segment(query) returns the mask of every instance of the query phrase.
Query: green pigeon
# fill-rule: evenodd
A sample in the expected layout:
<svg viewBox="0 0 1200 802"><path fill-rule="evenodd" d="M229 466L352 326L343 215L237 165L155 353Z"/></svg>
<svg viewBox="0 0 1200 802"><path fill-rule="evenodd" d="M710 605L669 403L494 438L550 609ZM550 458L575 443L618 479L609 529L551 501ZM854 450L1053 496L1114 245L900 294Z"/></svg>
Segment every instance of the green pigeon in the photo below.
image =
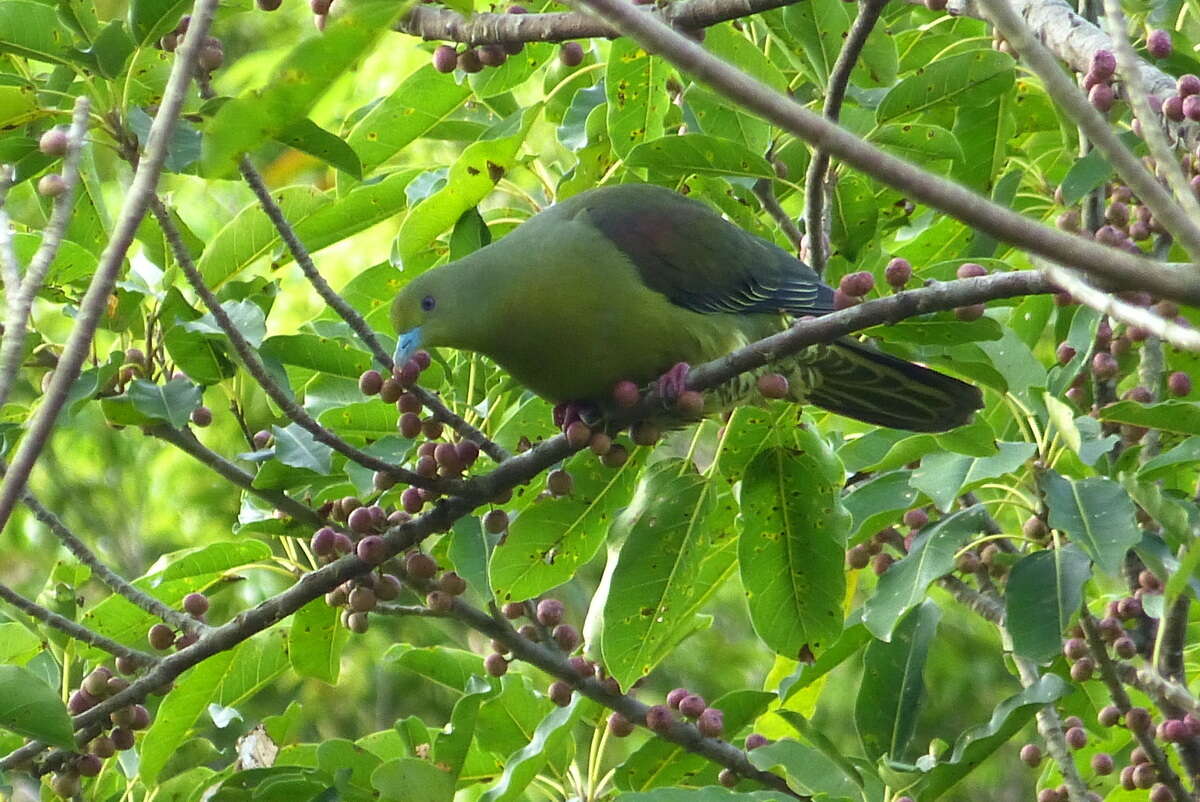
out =
<svg viewBox="0 0 1200 802"><path fill-rule="evenodd" d="M629 379L641 386L661 376L660 387L669 397L683 389L688 365L707 362L788 327L794 318L833 312L833 292L809 266L770 242L740 229L703 203L655 185L625 184L586 191L541 211L501 239L451 263L431 269L410 281L394 299L390 315L398 336L396 362L401 365L417 348L442 346L473 351L491 358L529 389L555 404L608 403L615 384ZM876 425L915 431L944 431L964 424L983 403L980 390L952 377L878 351L855 340L846 338L813 346L767 365L761 372L780 373L788 379L787 397ZM706 393L706 411L752 401L757 394L754 375L744 375Z"/></svg>

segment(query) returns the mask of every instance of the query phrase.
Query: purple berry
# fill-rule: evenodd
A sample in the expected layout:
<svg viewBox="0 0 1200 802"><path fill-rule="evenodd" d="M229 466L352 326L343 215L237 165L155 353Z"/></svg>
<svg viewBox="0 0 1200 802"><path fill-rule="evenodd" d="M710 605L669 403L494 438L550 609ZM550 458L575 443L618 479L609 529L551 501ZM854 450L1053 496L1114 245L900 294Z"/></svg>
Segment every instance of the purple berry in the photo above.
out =
<svg viewBox="0 0 1200 802"><path fill-rule="evenodd" d="M487 673L492 676L499 677L507 673L508 667L508 662L502 654L493 652L486 657L484 661L484 667Z"/></svg>
<svg viewBox="0 0 1200 802"><path fill-rule="evenodd" d="M1192 382L1189 374L1182 371L1177 371L1170 374L1167 381L1168 390L1173 396L1182 397L1189 395L1192 390Z"/></svg>
<svg viewBox="0 0 1200 802"><path fill-rule="evenodd" d="M564 681L558 680L551 684L548 691L548 695L552 702L558 706L564 707L570 704L573 691L572 687Z"/></svg>
<svg viewBox="0 0 1200 802"><path fill-rule="evenodd" d="M1115 377L1119 371L1119 365L1115 357L1107 352L1100 352L1093 355L1092 366L1092 370L1097 379L1105 380Z"/></svg>
<svg viewBox="0 0 1200 802"><path fill-rule="evenodd" d="M386 542L380 535L370 535L361 539L357 544L356 553L359 559L370 565L378 565L387 559L387 547Z"/></svg>
<svg viewBox="0 0 1200 802"><path fill-rule="evenodd" d="M1035 744L1025 744L1021 749L1019 755L1021 761L1031 767L1037 767L1040 763L1042 759L1042 750Z"/></svg>
<svg viewBox="0 0 1200 802"><path fill-rule="evenodd" d="M633 733L635 725L619 712L613 712L609 717L608 722L609 732L616 737L626 737Z"/></svg>
<svg viewBox="0 0 1200 802"><path fill-rule="evenodd" d="M707 707L707 703L703 698L697 694L690 694L680 700L678 708L683 715L688 718L697 718Z"/></svg>
<svg viewBox="0 0 1200 802"><path fill-rule="evenodd" d="M875 287L875 279L873 274L867 271L859 271L842 276L839 285L839 290L849 297L858 298L865 296Z"/></svg>
<svg viewBox="0 0 1200 802"><path fill-rule="evenodd" d="M1102 49L1094 52L1091 62L1091 67L1090 71L1094 73L1102 80L1106 80L1114 75L1116 68L1116 60L1114 54L1110 51Z"/></svg>
<svg viewBox="0 0 1200 802"><path fill-rule="evenodd" d="M1154 29L1148 35L1146 41L1147 52L1155 59L1161 59L1166 58L1172 53L1172 38L1169 32L1161 29Z"/></svg>
<svg viewBox="0 0 1200 802"><path fill-rule="evenodd" d="M376 370L367 370L360 375L359 382L359 390L365 395L371 396L376 395L381 391L384 379L381 373Z"/></svg>
<svg viewBox="0 0 1200 802"><path fill-rule="evenodd" d="M536 615L538 622L544 626L551 627L557 626L562 620L565 613L565 608L563 604L559 599L548 598L540 601L537 606Z"/></svg>
<svg viewBox="0 0 1200 802"><path fill-rule="evenodd" d="M1180 97L1184 97L1196 94L1200 94L1200 77L1193 74L1186 74L1177 78L1177 92Z"/></svg>
<svg viewBox="0 0 1200 802"><path fill-rule="evenodd" d="M629 408L637 404L640 398L640 393L637 385L631 381L626 380L618 382L614 387L612 394L613 399L618 407Z"/></svg>
<svg viewBox="0 0 1200 802"><path fill-rule="evenodd" d="M54 127L43 133L39 141L39 149L44 155L52 157L59 157L64 156L67 152L69 143L66 131L62 128L58 127Z"/></svg>
<svg viewBox="0 0 1200 802"><path fill-rule="evenodd" d="M582 63L584 56L584 51L581 45L577 42L571 41L563 44L560 49L559 54L559 58L562 64L570 69L578 66Z"/></svg>
<svg viewBox="0 0 1200 802"><path fill-rule="evenodd" d="M1111 86L1102 83L1092 87L1088 94L1089 101L1093 106L1097 110L1103 113L1108 112L1112 107L1115 101L1115 94Z"/></svg>
<svg viewBox="0 0 1200 802"><path fill-rule="evenodd" d="M647 728L654 732L662 733L667 731L675 721L672 710L668 707L664 705L653 705L647 711L645 717L645 724Z"/></svg>
<svg viewBox="0 0 1200 802"><path fill-rule="evenodd" d="M700 713L696 723L698 728L702 735L713 738L719 737L723 732L724 727L723 714L719 709L711 708L706 708Z"/></svg>
<svg viewBox="0 0 1200 802"><path fill-rule="evenodd" d="M900 257L896 257L889 261L885 269L885 278L888 284L895 289L900 289L904 287L912 277L912 264L907 260Z"/></svg>
<svg viewBox="0 0 1200 802"><path fill-rule="evenodd" d="M209 599L202 593L194 592L186 595L182 602L182 606L185 612L194 617L198 618L204 615L209 609Z"/></svg>
<svg viewBox="0 0 1200 802"><path fill-rule="evenodd" d="M970 262L966 262L959 266L956 271L957 277L961 279L986 276L989 271L980 264Z"/></svg>

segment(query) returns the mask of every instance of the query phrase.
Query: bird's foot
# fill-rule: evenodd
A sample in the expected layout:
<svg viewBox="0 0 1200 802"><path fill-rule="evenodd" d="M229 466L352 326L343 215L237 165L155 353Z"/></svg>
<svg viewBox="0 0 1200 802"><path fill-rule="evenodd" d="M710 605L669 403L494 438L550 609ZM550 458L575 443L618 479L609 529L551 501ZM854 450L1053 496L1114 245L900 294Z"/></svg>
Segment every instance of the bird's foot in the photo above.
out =
<svg viewBox="0 0 1200 802"><path fill-rule="evenodd" d="M559 403L553 410L553 419L556 427L564 431L575 421L581 421L590 426L596 422L597 416L594 405L588 402L576 401Z"/></svg>
<svg viewBox="0 0 1200 802"><path fill-rule="evenodd" d="M691 369L689 364L685 362L679 362L672 367L657 380L657 392L667 406L673 405L679 397L686 389L686 380Z"/></svg>

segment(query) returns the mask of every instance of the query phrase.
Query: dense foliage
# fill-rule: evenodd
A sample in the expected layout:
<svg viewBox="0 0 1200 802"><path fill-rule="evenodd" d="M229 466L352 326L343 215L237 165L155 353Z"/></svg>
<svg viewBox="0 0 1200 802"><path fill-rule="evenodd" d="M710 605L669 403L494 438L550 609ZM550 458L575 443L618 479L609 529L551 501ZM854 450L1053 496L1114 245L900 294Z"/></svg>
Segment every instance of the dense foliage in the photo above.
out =
<svg viewBox="0 0 1200 802"><path fill-rule="evenodd" d="M1035 37L1002 36L1004 0L946 8L946 1L678 2L640 8L760 82L736 93L690 62L668 30L648 46L579 9L419 5L383 0L229 0L195 0L0 0L0 160L6 167L0 245L6 312L0 359L0 429L7 471L0 489L0 788L15 799L581 799L1064 800L1200 799L1200 705L1197 701L1200 429L1196 326L1200 91L1196 7L1180 0L1112 7L1075 12L1053 0L1020 3ZM971 423L940 435L882 429L780 400L787 384L750 347L730 373L757 371L756 402L698 422L693 391L664 426L637 420L660 402L633 385L614 388L621 426L556 422L552 408L479 355L442 349L393 367L389 302L411 277L498 240L541 209L598 185L660 183L711 205L742 227L814 262L843 311L796 326L792 350L861 329L879 348L973 382L987 402ZM853 155L832 139L761 116L770 92L784 92L873 147ZM1124 166L1053 87L1067 65L1108 130L1135 154ZM972 207L939 189L949 179L997 205ZM1050 75L1029 57L1041 41L1059 58ZM919 183L892 170L889 153L923 168ZM1001 206L1025 217L1005 230Z"/></svg>

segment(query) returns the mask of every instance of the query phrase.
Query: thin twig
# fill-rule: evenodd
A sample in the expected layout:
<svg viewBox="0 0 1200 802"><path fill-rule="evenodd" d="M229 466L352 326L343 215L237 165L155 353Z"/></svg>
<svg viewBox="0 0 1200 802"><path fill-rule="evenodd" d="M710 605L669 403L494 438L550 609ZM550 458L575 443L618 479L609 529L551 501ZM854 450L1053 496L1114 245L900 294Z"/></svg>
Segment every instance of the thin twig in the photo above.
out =
<svg viewBox="0 0 1200 802"><path fill-rule="evenodd" d="M64 633L74 639L107 652L115 656L133 660L139 665L153 665L159 661L155 656L127 646L102 635L59 614L53 612L23 596L4 584L0 583L0 599L6 601L32 618Z"/></svg>
<svg viewBox="0 0 1200 802"><path fill-rule="evenodd" d="M445 618L450 614L437 611L421 605L405 605L390 603L382 603L377 605L372 612L399 617L426 617Z"/></svg>
<svg viewBox="0 0 1200 802"><path fill-rule="evenodd" d="M1087 785L1079 774L1064 736L1061 721L1052 703L1041 706L1037 713L1037 727L1045 742L1047 751L1057 766L1065 784L1070 802L1088 802L1088 792ZM1037 683L1042 678L1036 664L1033 661L1013 653L1013 658L1022 686L1027 688Z"/></svg>
<svg viewBox="0 0 1200 802"><path fill-rule="evenodd" d="M623 0L572 0L599 13L645 47L657 53L739 105L818 147L828 149L831 155L916 200L929 205L1013 245L1060 263L1097 273L1120 287L1144 290L1179 301L1200 303L1200 282L1196 282L1193 271L1148 264L1146 260L1039 224L952 182L938 178L905 161L888 154L804 108L792 98L765 85L740 70L707 52L704 48Z"/></svg>
<svg viewBox="0 0 1200 802"><path fill-rule="evenodd" d="M342 454L351 460L374 471L386 473L398 481L414 486L440 491L446 488L446 482L426 478L365 453L349 444L317 422L274 381L255 350L240 332L216 296L207 285L186 247L178 230L161 200L156 196L152 199L150 207L175 255L178 263L188 281L209 310L217 324L228 338L246 369L286 416L311 434L315 440Z"/></svg>
<svg viewBox="0 0 1200 802"><path fill-rule="evenodd" d="M1142 138L1147 144L1160 174L1164 175L1173 192L1176 203L1182 207L1183 215L1190 221L1200 220L1200 205L1181 168L1163 129L1158 122L1159 116L1151 108L1141 74L1141 61L1131 45L1128 34L1126 17L1118 0L1103 0L1105 15L1113 41L1121 85L1133 109L1135 115L1141 122ZM1190 251L1194 259L1199 255L1194 251Z"/></svg>
<svg viewBox="0 0 1200 802"><path fill-rule="evenodd" d="M1096 622L1084 604L1081 613L1080 622L1093 659L1099 671L1101 680L1105 685L1114 704L1123 715L1131 709L1132 703L1122 683L1122 674L1118 672L1118 665L1109 657L1105 643L1098 630ZM1158 779L1172 791L1175 800L1186 800L1190 798L1182 785L1181 781L1150 731L1132 730L1135 739L1157 771Z"/></svg>
<svg viewBox="0 0 1200 802"><path fill-rule="evenodd" d="M1119 175L1150 210L1158 221L1178 239L1194 260L1200 260L1200 224L1172 199L1171 195L1117 136L1112 126L1091 104L1071 78L1065 74L1055 57L1036 38L1030 29L1005 0L980 0L990 20L1031 69L1037 74L1054 103L1086 133L1087 137L1103 154ZM1079 269L1086 269L1085 265L1075 264Z"/></svg>
<svg viewBox="0 0 1200 802"><path fill-rule="evenodd" d="M35 517L47 527L81 563L88 566L97 579L111 590L150 614L158 617L175 628L194 634L201 634L207 629L206 625L189 615L171 608L152 596L140 590L106 566L90 548L64 524L60 518L40 503L32 494L27 492L21 501L33 512Z"/></svg>
<svg viewBox="0 0 1200 802"><path fill-rule="evenodd" d="M761 205L779 227L790 243L794 251L799 255L804 247L803 234L789 214L783 210L775 194L772 179L763 178L755 182L753 190Z"/></svg>
<svg viewBox="0 0 1200 802"><path fill-rule="evenodd" d="M1078 301L1121 322L1142 328L1151 334L1181 349L1200 351L1200 332L1183 326L1165 318L1144 307L1137 306L1094 287L1076 271L1053 264L1034 260L1050 280Z"/></svg>
<svg viewBox="0 0 1200 802"><path fill-rule="evenodd" d="M180 46L150 131L144 155L139 162L122 211L99 261L95 274L79 307L74 326L40 405L29 425L0 487L0 530L7 523L15 506L22 497L30 473L53 429L70 390L91 350L93 335L104 313L128 249L153 196L201 47L209 29L217 0L195 0L190 25Z"/></svg>
<svg viewBox="0 0 1200 802"><path fill-rule="evenodd" d="M823 111L825 118L834 123L838 121L842 105L852 72L871 33L888 0L859 0L858 13L830 72ZM805 229L808 236L808 262L818 275L823 273L828 255L825 249L825 236L827 215L825 206L826 178L830 160L829 151L819 147L812 155L806 179L805 192Z"/></svg>
<svg viewBox="0 0 1200 802"><path fill-rule="evenodd" d="M22 268L15 251L11 222L6 210L7 195L13 184L14 168L10 165L0 165L0 273L6 293L15 293L19 290Z"/></svg>
<svg viewBox="0 0 1200 802"><path fill-rule="evenodd" d="M71 125L67 137L68 144L62 167L63 190L54 200L50 219L42 233L41 241L22 279L14 282L6 269L6 312L3 339L0 345L0 407L6 402L20 370L24 352L29 318L35 298L62 243L74 209L75 190L79 182L79 168L80 154L86 137L89 118L90 102L86 96L79 96L76 101ZM16 254L11 259L16 270Z"/></svg>
<svg viewBox="0 0 1200 802"><path fill-rule="evenodd" d="M252 475L205 446L188 429L177 429L164 425L145 428L146 433L170 443L197 460L236 486L260 498L277 509L299 522L320 527L324 522L313 510L292 498L282 491L255 487Z"/></svg>

